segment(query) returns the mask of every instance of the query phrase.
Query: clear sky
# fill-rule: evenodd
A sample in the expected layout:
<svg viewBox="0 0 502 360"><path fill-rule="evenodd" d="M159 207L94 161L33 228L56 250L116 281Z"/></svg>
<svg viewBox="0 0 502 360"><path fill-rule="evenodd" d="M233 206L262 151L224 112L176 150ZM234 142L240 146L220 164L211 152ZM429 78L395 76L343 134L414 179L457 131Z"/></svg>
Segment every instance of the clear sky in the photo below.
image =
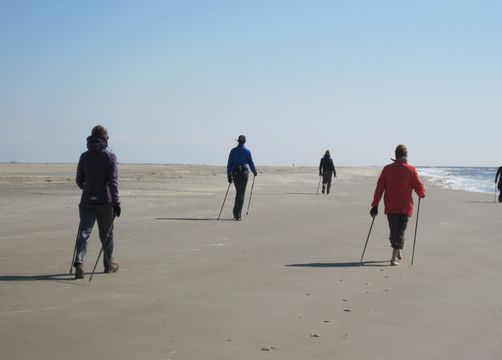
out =
<svg viewBox="0 0 502 360"><path fill-rule="evenodd" d="M238 134L245 134L257 165L316 165L326 149L333 151L336 165L380 165L388 163L398 142L409 147L410 162L417 165L502 166L502 1L494 0L359 0L304 1L286 0L177 0L147 1L103 0L0 0L0 161L76 162L93 125L102 124L110 130L110 146L122 162L224 164Z"/></svg>

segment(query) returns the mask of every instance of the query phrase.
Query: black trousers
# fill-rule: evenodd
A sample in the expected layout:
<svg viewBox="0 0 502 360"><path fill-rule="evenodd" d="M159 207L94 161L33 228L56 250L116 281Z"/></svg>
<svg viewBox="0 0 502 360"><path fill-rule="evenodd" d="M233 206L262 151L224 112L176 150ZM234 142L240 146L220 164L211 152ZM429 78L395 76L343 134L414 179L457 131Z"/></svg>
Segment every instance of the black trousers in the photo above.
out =
<svg viewBox="0 0 502 360"><path fill-rule="evenodd" d="M404 243L404 237L408 222L409 218L407 214L387 214L390 231L389 239L391 244L391 247L395 249L403 249Z"/></svg>
<svg viewBox="0 0 502 360"><path fill-rule="evenodd" d="M235 219L241 218L242 209L244 204L245 197L245 193L248 181L249 175L249 170L245 169L240 169L232 172L232 177L235 187L236 191L235 204L234 202L233 214Z"/></svg>
<svg viewBox="0 0 502 360"><path fill-rule="evenodd" d="M330 191L333 174L333 171L325 171L322 173L323 177L322 183L323 183L322 190L323 194L325 190L325 185L327 188L327 193L329 194Z"/></svg>

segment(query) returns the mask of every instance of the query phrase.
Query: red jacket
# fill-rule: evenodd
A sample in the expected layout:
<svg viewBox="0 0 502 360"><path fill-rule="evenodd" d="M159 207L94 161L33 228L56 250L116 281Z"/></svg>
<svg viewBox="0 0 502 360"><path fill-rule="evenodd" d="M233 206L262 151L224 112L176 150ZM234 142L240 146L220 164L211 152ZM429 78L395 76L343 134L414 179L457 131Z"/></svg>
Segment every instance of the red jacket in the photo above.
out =
<svg viewBox="0 0 502 360"><path fill-rule="evenodd" d="M377 207L384 193L385 214L406 214L411 217L413 210L413 205L412 190L414 190L420 198L425 198L425 190L416 169L412 166L400 160L397 160L392 164L385 166L379 178L374 195L374 199L371 206Z"/></svg>

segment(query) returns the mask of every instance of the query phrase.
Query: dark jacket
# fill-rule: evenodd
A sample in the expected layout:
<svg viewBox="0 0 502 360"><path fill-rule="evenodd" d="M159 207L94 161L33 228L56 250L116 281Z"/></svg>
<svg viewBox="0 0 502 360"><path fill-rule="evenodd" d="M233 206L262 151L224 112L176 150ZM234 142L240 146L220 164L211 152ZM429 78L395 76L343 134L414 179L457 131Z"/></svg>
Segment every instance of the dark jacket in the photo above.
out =
<svg viewBox="0 0 502 360"><path fill-rule="evenodd" d="M323 172L332 171L335 177L337 176L336 173L335 167L333 161L330 156L326 156L326 155L320 160L319 171L319 175L322 175Z"/></svg>
<svg viewBox="0 0 502 360"><path fill-rule="evenodd" d="M78 165L76 177L76 184L82 189L81 204L90 204L97 205L110 203L114 205L120 205L118 189L118 173L116 155L107 150L108 143L106 139L98 137L89 136L87 139L87 145L88 151L81 154Z"/></svg>
<svg viewBox="0 0 502 360"><path fill-rule="evenodd" d="M499 190L502 190L502 166L500 167L499 167L497 172L496 175L495 182L496 184L498 179L498 186L497 186ZM500 179L499 177L500 175Z"/></svg>

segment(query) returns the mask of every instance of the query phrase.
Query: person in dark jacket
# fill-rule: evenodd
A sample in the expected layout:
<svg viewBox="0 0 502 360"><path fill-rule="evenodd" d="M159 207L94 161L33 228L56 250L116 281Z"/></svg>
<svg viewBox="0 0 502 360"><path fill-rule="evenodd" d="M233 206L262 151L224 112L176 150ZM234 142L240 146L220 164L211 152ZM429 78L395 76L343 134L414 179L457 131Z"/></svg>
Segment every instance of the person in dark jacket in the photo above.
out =
<svg viewBox="0 0 502 360"><path fill-rule="evenodd" d="M387 217L390 230L389 240L393 249L391 260L391 266L399 265L402 256L401 251L404 245L404 237L409 218L412 216L413 208L412 190L421 198L425 198L425 189L421 181L416 168L408 164L408 153L405 145L398 145L395 150L395 154L396 158L392 164L385 166L378 180L371 206L370 215L374 218L378 213L378 205L383 195L384 197L385 213Z"/></svg>
<svg viewBox="0 0 502 360"><path fill-rule="evenodd" d="M227 165L227 177L229 183L234 183L236 190L236 196L233 211L234 220L241 221L242 219L241 213L244 203L245 193L249 175L248 165L256 178L257 174L257 171L254 164L250 150L245 147L246 138L243 134L238 137L238 146L232 149L230 152Z"/></svg>
<svg viewBox="0 0 502 360"><path fill-rule="evenodd" d="M497 189L498 187L499 192L499 196L498 198L499 202L502 202L502 166L498 168L495 179L495 183L496 185L498 181Z"/></svg>
<svg viewBox="0 0 502 360"><path fill-rule="evenodd" d="M321 158L319 168L319 176L323 178L322 183L323 183L322 188L322 194L326 193L329 194L330 192L332 177L337 178L336 171L332 158L330 156L330 151L326 150L323 158Z"/></svg>
<svg viewBox="0 0 502 360"><path fill-rule="evenodd" d="M97 219L100 240L104 249L104 255L103 260L105 273L113 273L118 271L119 265L113 261L113 252L114 248L113 229L114 218L120 216L121 212L118 189L118 175L117 160L115 154L107 150L109 137L106 129L99 125L93 128L91 134L87 139L87 151L81 154L78 165L76 177L76 183L82 191L81 200L79 206L79 212L80 220L76 246L76 254L74 263L75 269L75 279L84 279L84 261L87 250L87 243L94 225Z"/></svg>

